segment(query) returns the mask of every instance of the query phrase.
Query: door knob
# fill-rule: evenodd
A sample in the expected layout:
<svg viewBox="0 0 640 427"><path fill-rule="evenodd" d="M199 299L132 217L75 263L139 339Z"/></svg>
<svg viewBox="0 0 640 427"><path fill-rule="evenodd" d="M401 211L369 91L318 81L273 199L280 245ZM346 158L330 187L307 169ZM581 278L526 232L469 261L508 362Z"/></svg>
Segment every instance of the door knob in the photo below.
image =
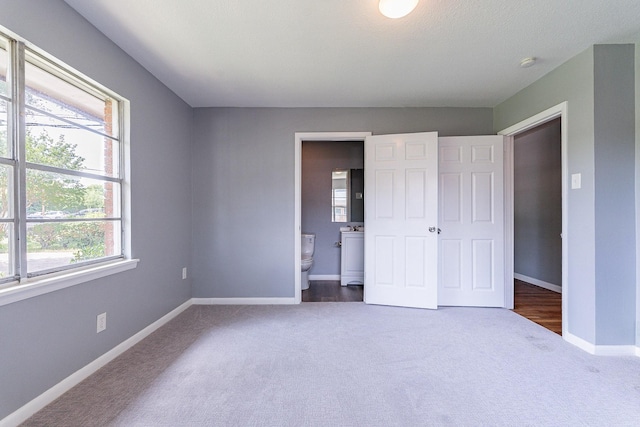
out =
<svg viewBox="0 0 640 427"><path fill-rule="evenodd" d="M434 227L429 227L429 232L436 232L436 229L439 235L441 233L441 229Z"/></svg>

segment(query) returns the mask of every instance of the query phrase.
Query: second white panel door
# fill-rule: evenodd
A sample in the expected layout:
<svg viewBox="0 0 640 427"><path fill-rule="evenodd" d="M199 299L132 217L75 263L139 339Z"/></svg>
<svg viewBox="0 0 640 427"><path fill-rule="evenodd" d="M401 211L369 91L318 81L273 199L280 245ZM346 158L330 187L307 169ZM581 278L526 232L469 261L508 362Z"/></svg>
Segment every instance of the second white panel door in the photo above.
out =
<svg viewBox="0 0 640 427"><path fill-rule="evenodd" d="M449 306L505 307L504 282L504 225L503 150L504 138L500 136L471 136L467 137L439 137L439 204L440 244L438 304Z"/></svg>

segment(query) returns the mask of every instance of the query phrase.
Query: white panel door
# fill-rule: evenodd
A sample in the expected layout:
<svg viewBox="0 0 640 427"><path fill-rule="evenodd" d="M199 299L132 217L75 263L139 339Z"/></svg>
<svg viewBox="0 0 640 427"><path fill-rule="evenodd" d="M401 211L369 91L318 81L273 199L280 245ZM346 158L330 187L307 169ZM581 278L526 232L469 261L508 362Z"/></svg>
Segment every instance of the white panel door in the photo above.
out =
<svg viewBox="0 0 640 427"><path fill-rule="evenodd" d="M441 228L438 303L447 306L470 306L505 307L504 282L504 215L503 180L503 136L474 136L470 137L439 137L439 170L440 180L439 223Z"/></svg>
<svg viewBox="0 0 640 427"><path fill-rule="evenodd" d="M437 232L438 209L438 141L437 132L372 136L365 139L365 276L364 299L367 304L376 304L437 309L438 299L437 295L438 239Z"/></svg>

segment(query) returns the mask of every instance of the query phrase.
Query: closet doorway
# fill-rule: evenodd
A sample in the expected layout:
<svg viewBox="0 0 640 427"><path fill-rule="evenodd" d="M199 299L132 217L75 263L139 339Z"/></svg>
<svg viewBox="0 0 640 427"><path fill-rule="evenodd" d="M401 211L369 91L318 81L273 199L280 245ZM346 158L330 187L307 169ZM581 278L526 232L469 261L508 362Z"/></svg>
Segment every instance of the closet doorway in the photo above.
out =
<svg viewBox="0 0 640 427"><path fill-rule="evenodd" d="M566 277L567 243L563 236L566 225L566 193L567 189L566 154L566 130L563 126L563 113L567 104L561 104L501 133L512 137L508 145L511 176L510 183L512 200L511 231L512 263L514 294L513 311L559 334L567 330L566 319L567 289Z"/></svg>
<svg viewBox="0 0 640 427"><path fill-rule="evenodd" d="M513 143L514 165L514 311L561 335L562 327L561 295L562 291L562 238L561 119L557 118L514 136Z"/></svg>

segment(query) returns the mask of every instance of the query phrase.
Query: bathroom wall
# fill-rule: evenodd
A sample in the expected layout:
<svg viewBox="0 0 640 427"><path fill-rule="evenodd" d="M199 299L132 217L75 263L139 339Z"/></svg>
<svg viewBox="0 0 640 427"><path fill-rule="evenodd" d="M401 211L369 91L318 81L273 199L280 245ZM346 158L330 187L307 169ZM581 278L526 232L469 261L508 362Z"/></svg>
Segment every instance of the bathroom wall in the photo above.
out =
<svg viewBox="0 0 640 427"><path fill-rule="evenodd" d="M248 298L271 297L294 297L295 276L301 272L295 270L295 200L294 181L296 132L351 132L367 131L379 134L437 131L442 135L492 134L492 108L196 108L195 113L194 160L192 172L193 192L193 297L200 298L244 297Z"/></svg>
<svg viewBox="0 0 640 427"><path fill-rule="evenodd" d="M514 269L515 273L560 287L562 283L562 243L561 239L562 225L561 151L561 119L556 119L514 137Z"/></svg>
<svg viewBox="0 0 640 427"><path fill-rule="evenodd" d="M340 275L340 248L334 244L340 240L339 228L342 226L363 223L337 223L331 221L331 172L336 169L362 169L364 165L364 143L351 141L336 142L332 141L302 141L301 204L301 223L303 232L311 232L316 234L316 240L314 256L314 263L310 271L311 279L315 276Z"/></svg>

